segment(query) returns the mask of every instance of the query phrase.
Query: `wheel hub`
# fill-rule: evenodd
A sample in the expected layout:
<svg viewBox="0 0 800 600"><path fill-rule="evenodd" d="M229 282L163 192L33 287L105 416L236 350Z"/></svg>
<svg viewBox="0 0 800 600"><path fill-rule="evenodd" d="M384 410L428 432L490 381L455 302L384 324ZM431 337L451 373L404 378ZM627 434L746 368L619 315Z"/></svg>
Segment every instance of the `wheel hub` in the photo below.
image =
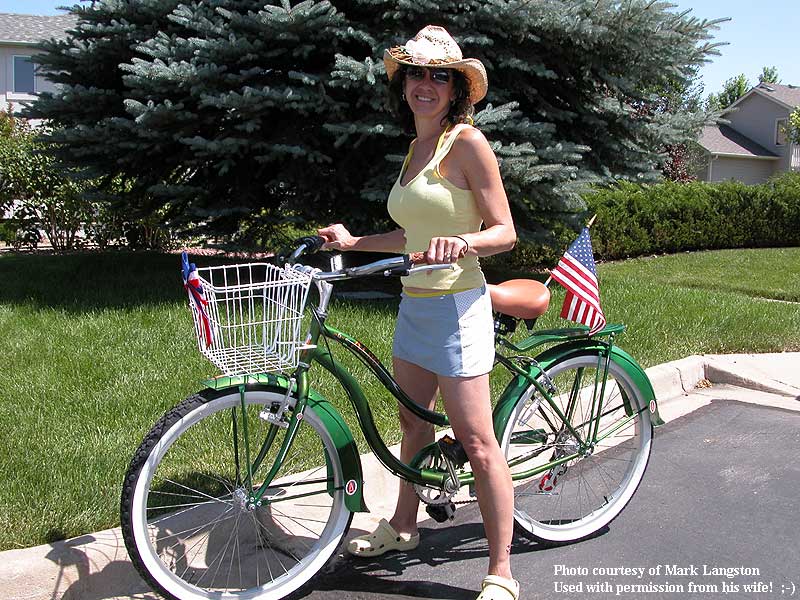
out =
<svg viewBox="0 0 800 600"><path fill-rule="evenodd" d="M559 435L555 442L556 448L555 454L557 458L561 458L567 455L581 453L581 448L576 438L566 431ZM583 450L591 452L591 448L586 448Z"/></svg>
<svg viewBox="0 0 800 600"><path fill-rule="evenodd" d="M248 511L253 510L254 506L251 508L252 504L250 501L249 496L244 489L240 487L236 489L233 493L233 497L234 503L241 511Z"/></svg>

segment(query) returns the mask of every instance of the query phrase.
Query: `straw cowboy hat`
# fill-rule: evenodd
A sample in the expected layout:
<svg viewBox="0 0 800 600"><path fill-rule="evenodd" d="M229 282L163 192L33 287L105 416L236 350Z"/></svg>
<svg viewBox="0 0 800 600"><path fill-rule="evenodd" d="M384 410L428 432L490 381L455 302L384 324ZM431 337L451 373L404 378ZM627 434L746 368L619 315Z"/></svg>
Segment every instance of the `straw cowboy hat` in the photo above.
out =
<svg viewBox="0 0 800 600"><path fill-rule="evenodd" d="M469 58L464 59L461 50L455 40L443 27L428 25L418 32L416 36L403 45L390 48L385 50L383 59L388 77L391 80L400 65L408 65L454 69L461 71L468 80L469 96L470 103L474 105L485 97L489 85L485 68L479 59Z"/></svg>

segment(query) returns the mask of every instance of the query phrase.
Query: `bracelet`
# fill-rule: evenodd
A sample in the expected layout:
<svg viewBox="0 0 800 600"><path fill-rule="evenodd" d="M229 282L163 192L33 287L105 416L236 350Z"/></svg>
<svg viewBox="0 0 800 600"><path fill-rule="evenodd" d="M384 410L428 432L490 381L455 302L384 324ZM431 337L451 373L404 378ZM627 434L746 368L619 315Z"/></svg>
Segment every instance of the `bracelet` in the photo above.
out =
<svg viewBox="0 0 800 600"><path fill-rule="evenodd" d="M466 246L464 250L463 256L467 256L466 255L470 248L470 246L466 239L459 235L455 235L451 237L455 237L463 241L466 245Z"/></svg>

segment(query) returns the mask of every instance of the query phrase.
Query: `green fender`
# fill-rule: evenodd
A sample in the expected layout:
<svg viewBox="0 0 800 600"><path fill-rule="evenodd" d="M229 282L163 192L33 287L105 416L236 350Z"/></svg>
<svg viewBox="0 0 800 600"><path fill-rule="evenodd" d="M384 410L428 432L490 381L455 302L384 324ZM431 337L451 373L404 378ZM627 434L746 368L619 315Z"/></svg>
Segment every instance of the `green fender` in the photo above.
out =
<svg viewBox="0 0 800 600"><path fill-rule="evenodd" d="M665 424L659 414L654 389L644 370L633 357L617 346L611 346L611 360L624 370L638 388L651 413L651 421L655 427ZM605 351L607 344L596 340L580 340L572 342L566 342L550 348L535 358L541 369L546 370L558 362L585 354L591 354L599 350ZM501 440L503 429L515 407L518 399L530 384L529 378L518 374L510 382L501 395L493 412L493 420L497 439ZM528 376L534 378L540 373L539 369L535 364L528 367Z"/></svg>
<svg viewBox="0 0 800 600"><path fill-rule="evenodd" d="M369 512L363 497L363 477L360 456L351 431L341 415L331 403L317 392L311 388L306 406L313 409L325 426L336 446L341 466L345 488L345 506L352 512ZM252 389L268 387L284 394L289 389L290 381L287 377L275 374L258 374L254 375L219 377L203 382L206 387L216 390L238 389L239 385L245 385Z"/></svg>

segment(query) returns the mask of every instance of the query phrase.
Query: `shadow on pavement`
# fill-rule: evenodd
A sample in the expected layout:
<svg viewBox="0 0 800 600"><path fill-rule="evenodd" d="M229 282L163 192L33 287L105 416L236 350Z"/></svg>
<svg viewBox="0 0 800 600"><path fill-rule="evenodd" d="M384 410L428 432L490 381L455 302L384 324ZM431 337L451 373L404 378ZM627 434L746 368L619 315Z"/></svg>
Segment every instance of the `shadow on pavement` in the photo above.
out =
<svg viewBox="0 0 800 600"><path fill-rule="evenodd" d="M470 578L469 587L463 587L429 575L434 567L463 564L471 560L488 560L488 548L477 504L471 504L459 508L456 519L470 521L453 525L426 522L426 526L420 527L421 540L420 546L410 553L392 553L373 559L357 558L346 556L329 565L321 576L312 584L314 592L345 592L348 599L390 596L397 598L411 597L450 600L474 599L479 590L473 588L475 577ZM512 551L518 562L520 555L530 555L552 547L522 538L517 532ZM609 528L605 528L592 537L596 538L605 534ZM310 590L296 598L304 597L312 592Z"/></svg>
<svg viewBox="0 0 800 600"><path fill-rule="evenodd" d="M46 558L58 566L58 570L51 598L63 600L102 600L118 598L136 598L140 600L160 600L160 596L151 591L139 576L128 559L122 545L122 556L116 556L121 551L116 542L108 541L107 550L115 556L111 557L98 550L98 539L90 534L63 542L53 543ZM86 552L81 548L92 544L92 553ZM105 565L99 570L95 570L98 564Z"/></svg>

